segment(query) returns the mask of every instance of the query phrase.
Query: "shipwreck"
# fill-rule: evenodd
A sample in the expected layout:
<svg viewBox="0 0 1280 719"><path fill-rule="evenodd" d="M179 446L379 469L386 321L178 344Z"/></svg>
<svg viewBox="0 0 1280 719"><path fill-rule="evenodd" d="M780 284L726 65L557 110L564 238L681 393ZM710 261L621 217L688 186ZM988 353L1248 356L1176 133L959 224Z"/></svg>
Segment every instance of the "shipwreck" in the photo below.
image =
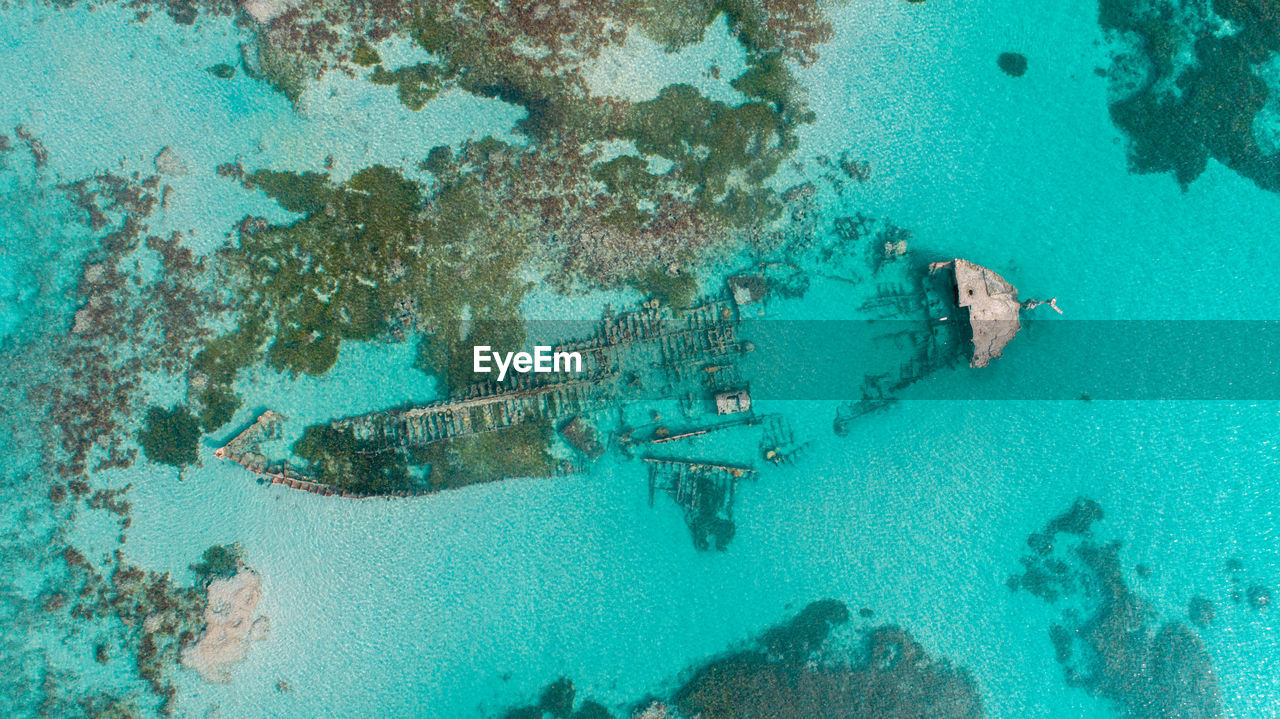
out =
<svg viewBox="0 0 1280 719"><path fill-rule="evenodd" d="M631 311L616 313L607 309L587 336L561 339L554 350L579 353L583 360L580 373L509 374L504 381L479 381L437 401L333 419L323 426L348 438L359 454L426 471L414 486L382 492L353 488L340 477L319 475L313 467L269 455L278 450L285 418L269 410L214 453L218 458L236 462L266 482L320 495L350 498L421 495L458 486L439 482L431 458L445 457L456 443L532 425L552 427L578 458L561 461L555 472L578 472L613 446L626 458L638 453L649 469L650 502L656 493L666 494L680 507L698 548L724 548L734 533L732 510L737 480L756 473L750 466L689 460L670 455L653 459L649 450L731 428L758 424L747 385L739 376L736 360L753 346L737 337L739 304L760 299L728 288L724 294L677 311L650 299ZM622 413L622 408L664 398L678 398L693 425L673 432L660 422L649 428L643 440L631 429L612 433L612 445L596 423ZM759 295L761 285L747 283Z"/></svg>
<svg viewBox="0 0 1280 719"><path fill-rule="evenodd" d="M1017 288L994 271L961 258L948 261L931 263L929 267L930 274L949 272L958 308L967 313L973 348L969 366L978 368L987 366L991 360L1001 357L1003 349L1011 341L1021 328L1020 314L1023 309L1030 309L1045 303L1060 313L1055 298L1047 301L1033 300L1019 302Z"/></svg>

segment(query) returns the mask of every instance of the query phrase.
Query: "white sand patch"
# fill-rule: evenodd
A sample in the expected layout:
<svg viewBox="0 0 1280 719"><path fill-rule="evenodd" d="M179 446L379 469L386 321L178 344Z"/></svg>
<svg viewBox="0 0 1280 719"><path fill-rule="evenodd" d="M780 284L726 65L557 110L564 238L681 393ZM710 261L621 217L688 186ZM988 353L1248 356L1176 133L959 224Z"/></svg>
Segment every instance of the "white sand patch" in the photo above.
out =
<svg viewBox="0 0 1280 719"><path fill-rule="evenodd" d="M592 95L627 99L636 102L653 99L665 86L682 83L693 86L710 98L736 104L745 99L728 84L746 70L745 50L729 32L726 21L722 17L706 29L702 41L673 53L666 52L662 46L637 32L630 32L625 43L608 48L597 57L584 65L582 74Z"/></svg>

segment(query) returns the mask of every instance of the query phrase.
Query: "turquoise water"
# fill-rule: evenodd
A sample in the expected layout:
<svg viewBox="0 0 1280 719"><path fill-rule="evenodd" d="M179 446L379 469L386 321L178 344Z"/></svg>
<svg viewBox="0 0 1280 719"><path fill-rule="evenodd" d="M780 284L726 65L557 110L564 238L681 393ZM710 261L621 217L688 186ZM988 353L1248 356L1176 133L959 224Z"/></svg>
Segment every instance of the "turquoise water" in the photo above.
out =
<svg viewBox="0 0 1280 719"><path fill-rule="evenodd" d="M134 486L126 555L136 565L180 575L205 546L239 541L264 581L263 611L273 628L224 686L179 671L180 715L238 717L477 717L526 700L559 675L572 675L581 692L615 708L679 685L680 672L754 635L812 600L834 596L908 628L930 649L970 669L992 717L1112 716L1115 706L1065 686L1046 631L1056 614L1036 599L1005 588L1029 535L1083 493L1105 506L1104 536L1122 539L1128 581L1166 617L1182 617L1192 595L1224 596L1224 561L1240 557L1252 582L1280 586L1275 528L1280 402L907 401L858 422L847 439L831 434L835 403L773 401L759 409L784 414L812 447L797 465L764 471L737 499L738 533L728 553L697 553L674 506L649 506L643 467L607 458L587 475L496 483L418 499L343 501L259 486L211 453L232 431L205 438L199 466L181 472L144 462L97 477L108 487ZM936 257L964 256L997 269L1028 297L1057 297L1068 319L1270 319L1280 277L1269 265L1280 200L1215 164L1185 193L1169 177L1128 174L1122 138L1106 114L1105 54L1092 6L874 1L834 9L837 33L817 64L799 73L819 120L803 131L802 157L849 151L872 162L872 180L820 200L828 217L862 210L911 229L914 250ZM50 150L49 177L4 189L0 292L12 376L30 382L22 360L70 327L76 269L92 237L53 225L45 214L71 211L30 191L106 169L145 169L163 146L175 147L192 171L172 181L173 199L151 229L193 231L196 248L215 248L244 213L287 217L270 202L214 175L214 166L240 156L246 166L318 170L330 154L340 175L376 162L410 165L427 146L510 132L520 109L448 93L417 115L397 105L392 94L338 78L308 90L299 109L247 76L217 81L203 68L235 59L241 31L225 20L180 29L161 16L137 25L115 10L53 12L22 7L1 11L0 129L25 124ZM290 416L289 432L323 419L434 397L435 387L412 367L412 345L347 345L333 372L298 381L262 369L239 378L245 404L229 427L242 427L266 406ZM1280 655L1275 615L1219 601L1219 618L1202 633L1231 716L1276 716ZM13 436L6 488L6 551L20 568L17 594L32 593L51 563L32 548L50 525L22 510L44 505L24 474L39 443L21 432ZM87 682L122 682L68 647L61 627L15 622L31 662L88 667ZM1037 373L1055 357L1021 336L978 383ZM566 299L541 292L529 300L530 311L589 318L623 294ZM85 514L68 531L90 555L115 548L114 522ZM818 282L806 300L772 310L794 316L831 316L841 289ZM1017 80L998 72L994 57L1005 49L1026 53L1030 70ZM751 453L754 438L725 437L714 451ZM179 389L157 378L150 399L167 405ZM5 423L36 420L11 403ZM697 72L706 54L681 56Z"/></svg>

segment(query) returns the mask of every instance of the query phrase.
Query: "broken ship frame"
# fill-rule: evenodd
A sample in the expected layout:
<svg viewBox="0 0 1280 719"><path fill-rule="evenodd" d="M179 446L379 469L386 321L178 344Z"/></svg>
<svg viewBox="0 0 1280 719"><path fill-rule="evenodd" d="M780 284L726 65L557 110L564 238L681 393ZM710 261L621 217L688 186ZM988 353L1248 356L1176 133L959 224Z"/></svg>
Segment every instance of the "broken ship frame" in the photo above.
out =
<svg viewBox="0 0 1280 719"><path fill-rule="evenodd" d="M650 454L644 446L662 445L736 426L767 424L760 445L762 459L778 464L789 461L801 448L780 416L759 417L754 413L748 388L738 375L736 360L753 346L737 337L741 308L765 300L766 280L757 274L730 277L723 297L707 299L690 308L676 312L651 299L633 311L615 314L608 308L588 336L556 345L554 351L578 351L585 361L581 374L513 374L503 382L485 381L443 400L336 419L329 424L336 430L350 429L355 437L407 457L412 449L540 420L550 421L572 447L592 461L606 451L588 417L644 398L657 387L663 397L685 396L685 408L711 401L717 420L674 432L658 424L646 440L637 440L631 427L615 435L613 445L629 457L637 447L648 470L650 505L659 491L669 496L682 510L700 548L710 544L697 527L728 525L730 535L738 480L757 477L754 466ZM985 367L1020 329L1018 310L1040 302L1017 303L1017 290L995 272L961 259L929 264L928 273L908 271L909 286L885 284L861 309L874 313L923 315L926 341L918 345L916 354L900 368L900 377L886 389L883 375L864 378L864 399L837 412L836 433L851 418L892 404L892 394L949 360L940 349L952 339L938 328L956 326L960 317L939 316L948 310L967 315L972 341L971 367ZM330 497L416 496L438 491L426 485L420 491L370 495L339 491L282 460L272 460L259 451L264 441L279 438L284 417L269 410L213 454L237 463L271 483ZM944 269L949 283L940 293L935 276ZM581 466L565 462L560 470L574 472Z"/></svg>

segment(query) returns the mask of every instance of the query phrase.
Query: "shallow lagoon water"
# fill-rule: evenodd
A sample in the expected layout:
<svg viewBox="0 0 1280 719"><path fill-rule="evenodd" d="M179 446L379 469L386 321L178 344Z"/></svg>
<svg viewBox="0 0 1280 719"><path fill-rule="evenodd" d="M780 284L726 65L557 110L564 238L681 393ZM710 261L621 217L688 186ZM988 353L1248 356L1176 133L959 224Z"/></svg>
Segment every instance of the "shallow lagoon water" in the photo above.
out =
<svg viewBox="0 0 1280 719"><path fill-rule="evenodd" d="M738 533L727 553L697 553L674 506L649 507L642 467L609 461L583 476L505 482L411 500L346 502L260 486L238 468L212 458L219 435L201 447L202 466L181 473L145 463L102 478L115 487L132 482L133 521L125 551L132 562L178 575L209 544L239 541L262 576L272 632L224 687L182 675L182 715L201 718L215 704L224 716L477 716L532 698L553 678L570 674L583 693L615 707L676 684L681 670L742 641L815 599L834 596L909 628L928 648L972 670L991 717L1109 716L1114 708L1064 684L1046 632L1054 614L1036 600L1005 588L1027 536L1082 493L1098 499L1108 514L1101 531L1123 540L1128 580L1167 617L1181 616L1191 595L1223 596L1223 562L1238 556L1256 582L1280 585L1273 522L1277 499L1277 402L919 401L862 419L843 440L831 434L835 402L772 402L760 409L784 413L812 446L803 460L743 486L737 505ZM1105 81L1092 71L1105 63L1092 7L875 2L837 11L838 35L803 77L819 121L805 130L802 156L850 150L872 162L873 180L824 202L828 215L861 210L882 214L914 232L912 247L938 257L964 256L997 268L1029 297L1057 296L1069 319L1268 319L1280 276L1265 270L1269 231L1280 219L1280 201L1216 164L1185 193L1167 176L1133 176L1126 171L1122 139L1107 119ZM213 176L213 165L243 155L248 165L316 169L326 154L345 151L338 168L407 160L410 149L508 130L520 112L448 96L413 116L389 96L297 118L285 100L245 77L218 82L202 68L235 56L236 31L227 23L202 23L197 34L159 19L131 27L111 12L48 14L9 8L0 48L61 71L59 83L41 83L10 62L0 69L6 126L26 122L45 142L63 179L90 173L105 155L142 168L166 144L181 148L193 172L175 182L176 204L164 221L220 241L232 221L271 204ZM264 374L241 378L247 399L233 427L271 406L304 423L433 396L431 382L409 367L412 346L348 346L329 375L300 382ZM1220 602L1219 620L1203 633L1232 716L1271 716L1280 686L1274 616ZM1013 376L1054 362L1020 337L993 370ZM402 138L352 145L381 113L415 121ZM840 293L818 286L806 300L774 309L795 316L830 316ZM540 294L529 303L542 310L592 318L604 297L559 300ZM999 73L994 58L1005 49L1027 53L1031 69L1018 80ZM83 545L108 551L115 535L86 518L76 530ZM62 53L90 36L124 38L101 52ZM97 73L153 80L103 89ZM1154 569L1147 579L1131 572L1139 561ZM5 233L10 252L26 238Z"/></svg>

